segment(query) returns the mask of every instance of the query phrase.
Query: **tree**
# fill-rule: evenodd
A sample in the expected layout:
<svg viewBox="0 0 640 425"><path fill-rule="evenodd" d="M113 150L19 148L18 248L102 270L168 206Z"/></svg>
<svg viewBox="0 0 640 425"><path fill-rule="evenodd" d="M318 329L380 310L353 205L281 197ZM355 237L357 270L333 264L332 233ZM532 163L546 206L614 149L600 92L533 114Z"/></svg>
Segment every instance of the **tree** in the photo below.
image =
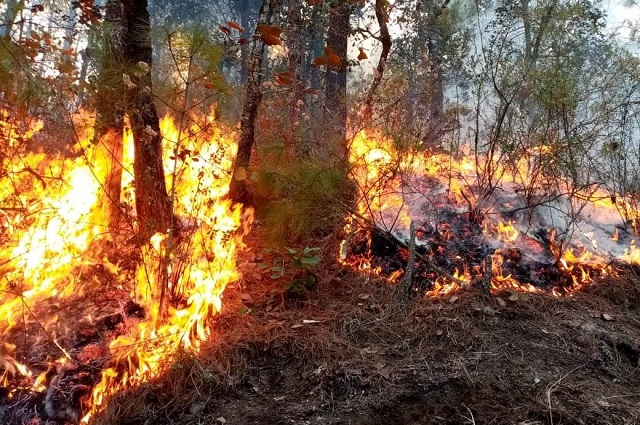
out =
<svg viewBox="0 0 640 425"><path fill-rule="evenodd" d="M134 181L138 230L140 237L146 239L157 232L165 233L172 223L172 212L171 203L167 193L162 162L162 137L160 133L159 119L153 99L150 68L152 63L152 51L148 5L146 0L122 0L124 28L123 47L123 58L128 74L125 74L124 81L127 91L126 111L129 118L134 141Z"/></svg>
<svg viewBox="0 0 640 425"><path fill-rule="evenodd" d="M259 107L262 99L262 93L260 89L262 78L262 67L265 54L265 45L281 44L279 37L281 30L277 27L269 25L278 0L264 0L259 12L258 22L252 44L244 104L241 118L238 150L234 166L234 177L230 183L229 195L232 200L246 204L252 202L251 197L246 179L252 151L255 140L255 124Z"/></svg>
<svg viewBox="0 0 640 425"><path fill-rule="evenodd" d="M101 26L102 36L101 51L98 55L98 61L97 94L94 100L96 114L95 137L100 150L103 154L108 168L104 185L104 198L101 202L111 232L117 229L121 217L120 204L120 194L122 175L123 132L125 108L125 89L122 75L124 70L122 60L124 56L124 21L122 3L118 0L108 0L105 9L105 19Z"/></svg>
<svg viewBox="0 0 640 425"><path fill-rule="evenodd" d="M374 37L382 44L382 49L374 75L372 82L366 97L363 111L365 125L371 125L374 97L382 81L388 57L392 46L392 42L387 23L389 18L388 13L389 3L385 0L376 0L375 5L375 12L376 18L379 28L379 35Z"/></svg>
<svg viewBox="0 0 640 425"><path fill-rule="evenodd" d="M348 40L350 32L350 21L353 5L350 0L337 0L332 2L329 7L329 23L327 32L325 53L328 58L325 77L325 102L323 114L324 138L325 142L323 155L329 161L344 163L347 155L346 148L347 108L347 60Z"/></svg>

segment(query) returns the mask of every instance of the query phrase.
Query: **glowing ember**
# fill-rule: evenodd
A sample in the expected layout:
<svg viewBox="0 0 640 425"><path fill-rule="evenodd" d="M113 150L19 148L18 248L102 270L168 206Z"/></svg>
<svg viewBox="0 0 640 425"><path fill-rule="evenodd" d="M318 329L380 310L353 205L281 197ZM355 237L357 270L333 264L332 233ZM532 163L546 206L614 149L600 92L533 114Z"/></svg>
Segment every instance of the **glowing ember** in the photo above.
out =
<svg viewBox="0 0 640 425"><path fill-rule="evenodd" d="M358 189L356 213L364 220L393 235L398 241L397 251L409 238L409 224L414 220L423 229L417 236L417 245L439 268L453 274L453 278L447 278L425 266L426 270L414 276L428 296L447 293L462 282L481 284L488 279L482 270L489 256L491 260L491 289L536 292L550 291L555 294L568 294L593 281L596 277L614 273L611 263L615 261L640 264L634 237L621 237L619 229L627 228L620 211L629 211L630 202L623 197L596 189L572 189L568 182L539 177L538 184L546 184L545 188L538 188L529 179L542 157L549 154L549 147L542 146L507 167L498 159L472 153L466 146L457 153L434 153L397 147L389 137L362 130L354 138L350 148L352 175ZM341 247L341 261L357 269L386 262L376 259L370 247L364 251L356 246L357 238L346 237ZM551 183L556 185L558 193L567 193L531 205L523 193L543 193ZM406 264L406 255L395 262L388 262L379 271L394 281ZM358 234L356 220L350 219L345 234ZM456 274L458 269L471 270L463 279ZM488 186L488 171L495 181Z"/></svg>

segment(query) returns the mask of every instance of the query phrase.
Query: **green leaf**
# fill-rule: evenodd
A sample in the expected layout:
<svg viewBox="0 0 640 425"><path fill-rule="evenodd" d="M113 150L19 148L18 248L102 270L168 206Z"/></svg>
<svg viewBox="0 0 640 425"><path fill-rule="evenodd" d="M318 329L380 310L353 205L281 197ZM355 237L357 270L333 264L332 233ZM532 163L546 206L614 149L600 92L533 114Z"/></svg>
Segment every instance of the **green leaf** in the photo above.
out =
<svg viewBox="0 0 640 425"><path fill-rule="evenodd" d="M320 262L320 258L316 257L303 257L299 260L302 264L311 266L315 266Z"/></svg>

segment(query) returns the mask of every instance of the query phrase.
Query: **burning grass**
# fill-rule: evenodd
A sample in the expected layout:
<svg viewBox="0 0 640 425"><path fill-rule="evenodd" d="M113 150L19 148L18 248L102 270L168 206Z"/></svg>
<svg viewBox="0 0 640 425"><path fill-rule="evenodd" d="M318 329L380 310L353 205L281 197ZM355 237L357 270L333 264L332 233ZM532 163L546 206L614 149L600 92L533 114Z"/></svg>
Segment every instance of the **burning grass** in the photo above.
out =
<svg viewBox="0 0 640 425"><path fill-rule="evenodd" d="M101 183L111 171L105 146L91 144L91 124L79 131L78 156L71 158L24 152L2 164L9 172L0 180L3 208L3 285L0 329L5 342L0 352L4 372L1 395L7 424L39 420L38 405L52 422L139 423L191 423L206 415L225 417L210 403L242 390L264 395L281 381L286 385L285 398L302 402L301 393L317 400L316 407L321 412L365 394L363 407L384 401L385 384L394 375L399 389L418 384L437 399L442 396L431 385L441 384L455 395L450 403L462 401L477 389L470 346L481 353L483 344L496 348L510 335L493 336L468 322L495 323L499 314L538 319L566 300L516 295L525 292L572 294L595 280L609 279L618 272L611 261L634 263L635 238L621 225L611 249L605 253L598 238L611 229L586 231L585 211L602 218L616 210L601 197L552 197L532 208L522 208L513 178L503 169L504 190L478 193L478 164L467 158L397 149L387 139L359 134L351 145L352 176L359 198L350 215L341 248L329 230L318 241L324 267L306 272L314 281L303 291L292 291L298 270L290 269L267 279L258 266L261 237L247 238L253 213L225 200L235 148L233 137L208 120L180 129L167 118L161 124L166 143L165 169L174 200L176 228L140 247L130 233L108 237ZM121 229L134 229L130 134L125 136ZM470 290L441 301L409 303L405 293L437 297L460 290L460 282ZM496 296L497 307L474 302L475 287L490 287ZM434 353L448 359L436 383L430 382L422 365L441 362ZM546 394L550 412L562 380L555 374ZM620 355L633 364L637 343L626 338ZM437 347L444 334L448 350L466 349L455 359ZM415 264L412 281L400 285L412 257ZM340 192L342 179L333 179L328 199ZM416 249L407 242L411 222L416 229ZM384 412L367 412L372 422L384 419ZM607 317L624 317L620 304ZM515 307L521 304L536 311L529 316ZM334 262L336 254L357 273ZM622 298L636 299L632 285ZM303 381L286 369L303 370ZM487 341L477 342L471 332L479 332ZM403 393L390 390L392 398L401 399ZM536 400L540 393L522 389ZM559 226L546 223L564 217ZM162 297L159 282L167 284ZM448 414L461 416L452 406Z"/></svg>

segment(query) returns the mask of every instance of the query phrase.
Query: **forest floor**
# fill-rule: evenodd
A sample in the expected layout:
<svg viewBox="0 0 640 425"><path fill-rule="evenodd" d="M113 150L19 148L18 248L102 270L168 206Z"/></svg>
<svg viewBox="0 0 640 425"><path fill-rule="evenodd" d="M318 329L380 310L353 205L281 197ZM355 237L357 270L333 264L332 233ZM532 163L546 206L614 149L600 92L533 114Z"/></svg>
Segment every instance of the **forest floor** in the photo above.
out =
<svg viewBox="0 0 640 425"><path fill-rule="evenodd" d="M269 424L566 424L640 424L640 279L633 275L605 279L567 297L502 291L485 300L479 290L472 288L439 298L418 298L408 301L398 296L399 291L380 277L359 274L337 264L324 266L317 287L302 297L289 297L275 280L246 278L224 291L223 311L212 323L213 334L197 355L183 353L159 378L114 396L97 422L111 424L225 424L232 425ZM25 411L41 411L32 399L31 406L3 406L3 423L64 424Z"/></svg>

